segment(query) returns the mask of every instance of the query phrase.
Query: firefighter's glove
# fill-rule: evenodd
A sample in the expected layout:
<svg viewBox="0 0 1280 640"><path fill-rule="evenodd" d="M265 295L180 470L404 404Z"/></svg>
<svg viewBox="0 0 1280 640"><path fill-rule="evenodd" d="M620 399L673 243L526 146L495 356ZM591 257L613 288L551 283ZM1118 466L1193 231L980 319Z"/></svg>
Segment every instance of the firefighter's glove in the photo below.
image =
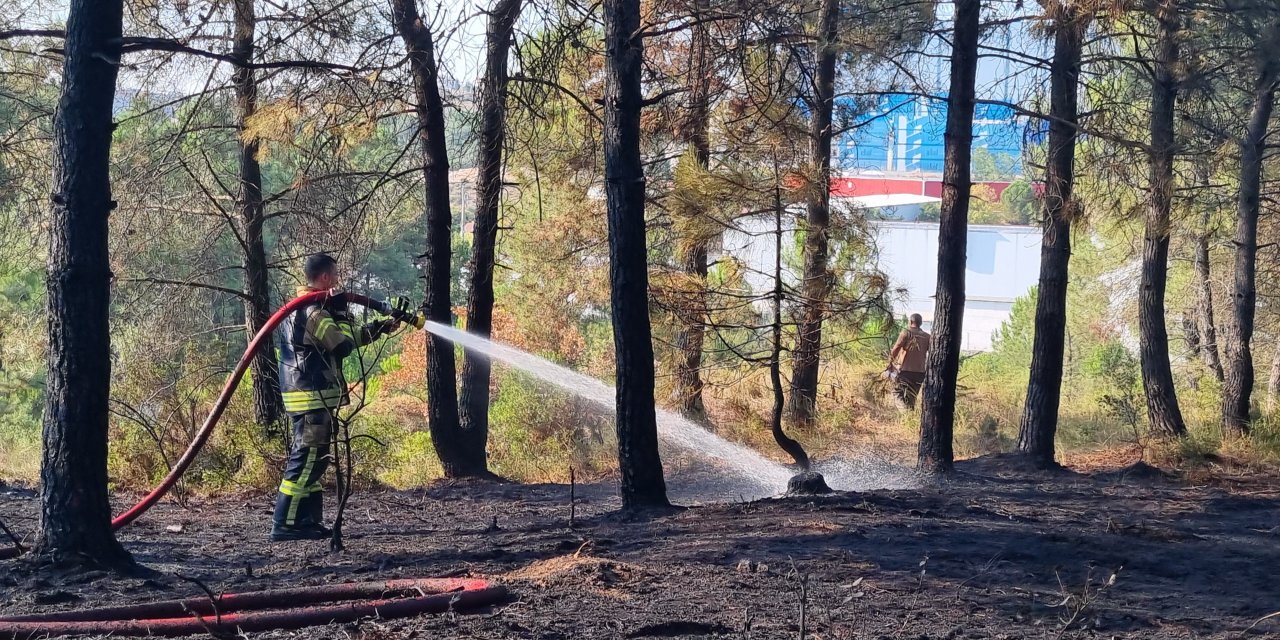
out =
<svg viewBox="0 0 1280 640"><path fill-rule="evenodd" d="M407 316L412 316L414 309L411 301L406 297L402 296L398 296L393 298L391 306L398 312Z"/></svg>
<svg viewBox="0 0 1280 640"><path fill-rule="evenodd" d="M383 336L392 334L400 328L401 322L393 318L390 318L385 320L380 321L377 328L378 334Z"/></svg>

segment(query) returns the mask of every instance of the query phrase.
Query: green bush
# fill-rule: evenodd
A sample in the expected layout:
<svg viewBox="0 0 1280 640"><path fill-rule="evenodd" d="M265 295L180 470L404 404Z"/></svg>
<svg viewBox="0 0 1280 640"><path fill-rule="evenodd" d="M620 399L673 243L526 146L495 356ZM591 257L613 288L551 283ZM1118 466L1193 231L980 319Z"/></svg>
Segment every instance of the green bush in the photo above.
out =
<svg viewBox="0 0 1280 640"><path fill-rule="evenodd" d="M440 478L443 474L434 450L430 435L427 431L414 431L390 442L389 449L386 453L387 465L378 476L381 481L398 489L405 489L424 486L432 481Z"/></svg>
<svg viewBox="0 0 1280 640"><path fill-rule="evenodd" d="M490 459L492 471L502 476L525 481L565 481L570 465L585 475L595 474L610 467L611 447L611 430L602 427L606 423L602 411L586 401L551 388L547 384L520 372L505 370L496 375L498 390L490 409Z"/></svg>

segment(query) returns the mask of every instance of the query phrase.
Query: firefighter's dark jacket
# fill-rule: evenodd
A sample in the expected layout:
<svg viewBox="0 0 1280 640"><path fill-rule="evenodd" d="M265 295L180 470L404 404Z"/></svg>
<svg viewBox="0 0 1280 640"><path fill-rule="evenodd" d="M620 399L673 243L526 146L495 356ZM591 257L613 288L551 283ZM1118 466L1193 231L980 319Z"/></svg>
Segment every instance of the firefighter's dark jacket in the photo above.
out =
<svg viewBox="0 0 1280 640"><path fill-rule="evenodd" d="M334 409L349 404L347 385L342 372L342 361L357 348L373 342L383 333L384 324L380 322L369 323L357 330L353 319L341 298L332 298L324 302L308 305L290 314L282 323L280 329L280 356L279 383L285 410L290 416L320 409ZM311 293L312 289L300 288L297 295Z"/></svg>

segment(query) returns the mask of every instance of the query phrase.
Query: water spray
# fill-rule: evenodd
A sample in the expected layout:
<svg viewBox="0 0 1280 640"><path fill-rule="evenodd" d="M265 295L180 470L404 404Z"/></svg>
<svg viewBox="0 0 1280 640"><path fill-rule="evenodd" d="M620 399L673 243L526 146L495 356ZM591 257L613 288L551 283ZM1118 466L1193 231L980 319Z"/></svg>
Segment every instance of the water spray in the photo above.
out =
<svg viewBox="0 0 1280 640"><path fill-rule="evenodd" d="M792 472L782 465L769 460L751 448L730 442L678 414L658 408L656 412L658 434L660 438L683 449L717 460L733 468L759 487L754 497L777 495L792 477ZM427 321L425 330L469 349L498 360L590 401L611 412L616 410L616 390L598 379L588 376L534 355L433 321Z"/></svg>

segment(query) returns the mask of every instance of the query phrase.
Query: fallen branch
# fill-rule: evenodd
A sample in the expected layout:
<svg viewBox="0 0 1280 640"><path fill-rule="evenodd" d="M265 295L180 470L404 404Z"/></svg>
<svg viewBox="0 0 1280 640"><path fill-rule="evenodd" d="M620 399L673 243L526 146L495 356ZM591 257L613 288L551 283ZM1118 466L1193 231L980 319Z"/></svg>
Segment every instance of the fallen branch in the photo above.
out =
<svg viewBox="0 0 1280 640"><path fill-rule="evenodd" d="M1262 623L1270 619L1276 618L1280 618L1280 611L1264 616L1256 621L1241 633L1241 638Z"/></svg>
<svg viewBox="0 0 1280 640"><path fill-rule="evenodd" d="M0 520L0 528L9 538L14 544L18 554L25 553L27 549L21 542L19 538Z"/></svg>

